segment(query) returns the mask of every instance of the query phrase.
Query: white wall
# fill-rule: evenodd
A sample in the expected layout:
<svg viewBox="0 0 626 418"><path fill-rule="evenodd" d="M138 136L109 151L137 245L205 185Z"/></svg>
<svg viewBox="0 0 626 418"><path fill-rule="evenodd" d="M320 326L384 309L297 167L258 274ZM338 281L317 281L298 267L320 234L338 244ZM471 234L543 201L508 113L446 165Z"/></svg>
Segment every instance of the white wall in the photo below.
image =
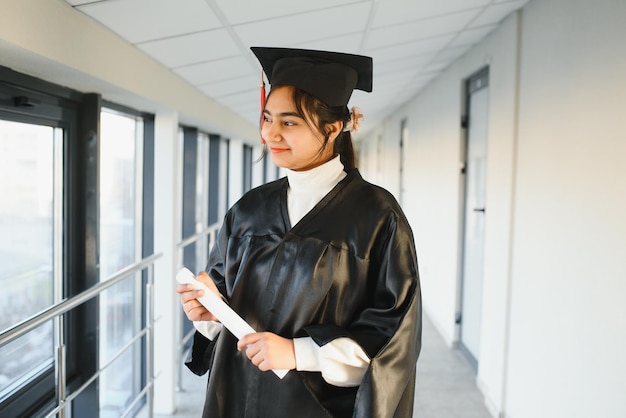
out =
<svg viewBox="0 0 626 418"><path fill-rule="evenodd" d="M626 294L626 157L626 2L619 0L586 1L580 0L532 1L523 17L518 166L513 253L509 367L507 386L508 411L512 417L626 417L626 311L623 299Z"/></svg>
<svg viewBox="0 0 626 418"><path fill-rule="evenodd" d="M375 147L381 134L390 145L398 140L400 121L407 116L409 129L407 185L404 208L415 232L423 290L424 310L451 346L458 338L453 316L457 310L460 189L459 163L462 140L459 119L462 113L462 81L485 64L490 64L490 99L482 334L477 381L494 416L525 417L626 417L626 356L626 310L621 300L626 293L626 137L623 120L626 115L626 5L623 0L531 0L520 15L511 16L489 35L371 134L360 140L359 148L369 153L375 148L383 155L367 156L362 168L365 177L395 191L394 176L381 176L376 169L397 157L397 150Z"/></svg>

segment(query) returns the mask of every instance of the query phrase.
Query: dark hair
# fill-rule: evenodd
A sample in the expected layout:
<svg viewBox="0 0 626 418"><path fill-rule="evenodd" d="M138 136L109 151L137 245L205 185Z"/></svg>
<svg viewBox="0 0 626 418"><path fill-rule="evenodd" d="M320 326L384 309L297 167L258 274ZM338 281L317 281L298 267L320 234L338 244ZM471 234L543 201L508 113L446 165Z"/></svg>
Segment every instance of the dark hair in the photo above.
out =
<svg viewBox="0 0 626 418"><path fill-rule="evenodd" d="M317 130L324 138L324 142L320 151L321 154L329 142L329 135L326 131L326 125L339 121L343 121L344 125L350 121L350 112L346 106L330 107L312 95L300 89L290 86L293 90L292 98L295 104L297 113L302 117L311 128ZM343 131L335 138L333 152L340 155L340 159L346 172L348 172L356 168L356 160L350 131ZM280 86L272 86L275 88Z"/></svg>

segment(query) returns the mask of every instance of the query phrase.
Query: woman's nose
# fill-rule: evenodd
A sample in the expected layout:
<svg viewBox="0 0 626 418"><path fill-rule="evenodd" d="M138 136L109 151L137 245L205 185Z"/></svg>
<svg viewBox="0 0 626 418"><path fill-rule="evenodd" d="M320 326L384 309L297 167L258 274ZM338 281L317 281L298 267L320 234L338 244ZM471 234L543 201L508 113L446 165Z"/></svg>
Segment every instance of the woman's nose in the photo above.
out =
<svg viewBox="0 0 626 418"><path fill-rule="evenodd" d="M269 141L276 141L280 134L280 133L279 129L275 126L277 124L265 122L262 129L262 136L264 140Z"/></svg>

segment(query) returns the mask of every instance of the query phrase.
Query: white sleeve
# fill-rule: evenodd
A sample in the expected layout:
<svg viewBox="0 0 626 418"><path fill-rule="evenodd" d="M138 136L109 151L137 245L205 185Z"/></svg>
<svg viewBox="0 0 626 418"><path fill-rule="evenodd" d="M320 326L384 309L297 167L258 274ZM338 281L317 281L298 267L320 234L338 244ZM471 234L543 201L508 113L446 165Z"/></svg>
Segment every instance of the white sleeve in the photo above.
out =
<svg viewBox="0 0 626 418"><path fill-rule="evenodd" d="M197 331L210 340L214 340L215 338L221 330L223 326L220 322L212 321L193 321L193 324Z"/></svg>
<svg viewBox="0 0 626 418"><path fill-rule="evenodd" d="M294 348L296 360L296 369L300 371L319 371L328 383L340 387L359 386L370 362L369 358L360 346L353 340L345 337L336 339L320 347L310 337L294 338Z"/></svg>

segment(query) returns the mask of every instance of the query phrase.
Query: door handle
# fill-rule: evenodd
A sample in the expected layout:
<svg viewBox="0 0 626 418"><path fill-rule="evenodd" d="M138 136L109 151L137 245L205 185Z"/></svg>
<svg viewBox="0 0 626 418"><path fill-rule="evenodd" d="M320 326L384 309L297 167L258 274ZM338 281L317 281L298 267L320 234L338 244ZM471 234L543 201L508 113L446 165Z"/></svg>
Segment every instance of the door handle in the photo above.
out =
<svg viewBox="0 0 626 418"><path fill-rule="evenodd" d="M483 212L483 213L485 212L485 208L474 208L473 211L476 212Z"/></svg>

